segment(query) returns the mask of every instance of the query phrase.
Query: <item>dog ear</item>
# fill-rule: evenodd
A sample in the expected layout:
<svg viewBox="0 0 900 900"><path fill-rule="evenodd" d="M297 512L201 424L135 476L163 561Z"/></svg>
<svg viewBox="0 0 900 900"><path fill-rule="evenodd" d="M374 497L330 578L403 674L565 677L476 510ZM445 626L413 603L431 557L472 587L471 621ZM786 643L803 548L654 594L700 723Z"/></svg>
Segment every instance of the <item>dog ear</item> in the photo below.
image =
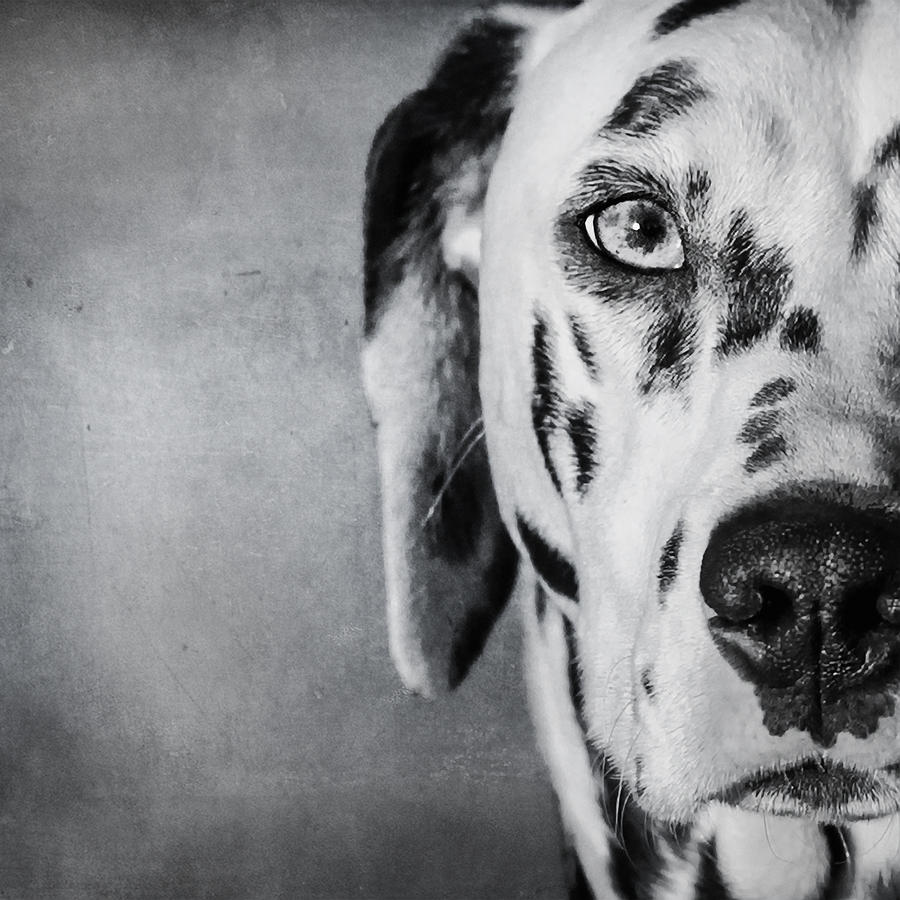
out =
<svg viewBox="0 0 900 900"><path fill-rule="evenodd" d="M364 379L377 435L383 509L383 535L391 653L407 687L429 696L457 686L479 654L514 585L518 557L500 519L486 454L478 389L479 341L478 280L481 208L491 168L510 112L529 27L528 17L511 18L508 12L477 18L457 36L437 65L427 86L406 99L388 115L375 137L368 162L365 213L365 318Z"/></svg>

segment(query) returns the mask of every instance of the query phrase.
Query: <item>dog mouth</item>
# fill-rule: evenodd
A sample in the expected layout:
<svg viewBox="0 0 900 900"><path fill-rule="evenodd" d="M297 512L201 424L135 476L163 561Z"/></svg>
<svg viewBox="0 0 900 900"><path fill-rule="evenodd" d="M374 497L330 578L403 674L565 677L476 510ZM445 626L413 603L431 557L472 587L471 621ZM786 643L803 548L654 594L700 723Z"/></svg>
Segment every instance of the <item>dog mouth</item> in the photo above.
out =
<svg viewBox="0 0 900 900"><path fill-rule="evenodd" d="M877 769L860 769L824 758L812 758L787 766L760 770L716 793L711 799L748 811L811 818L822 823L836 823L875 818L900 811L900 763Z"/></svg>

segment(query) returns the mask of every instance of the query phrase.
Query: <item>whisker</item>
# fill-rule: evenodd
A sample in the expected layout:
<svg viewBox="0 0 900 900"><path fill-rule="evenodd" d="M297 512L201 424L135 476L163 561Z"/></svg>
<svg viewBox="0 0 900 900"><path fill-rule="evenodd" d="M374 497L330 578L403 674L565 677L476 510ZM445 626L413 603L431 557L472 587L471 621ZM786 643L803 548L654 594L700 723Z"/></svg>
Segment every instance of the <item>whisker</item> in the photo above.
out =
<svg viewBox="0 0 900 900"><path fill-rule="evenodd" d="M894 825L900 824L900 817L896 815L888 817L885 827L880 837L868 848L864 851L857 850L858 856L863 856L874 851L885 839L893 824ZM900 840L898 840L898 847L900 847ZM898 838L900 838L900 832L898 832Z"/></svg>
<svg viewBox="0 0 900 900"><path fill-rule="evenodd" d="M459 448L456 453L459 453L465 443L470 437L474 433L480 428L483 428L484 421L482 416L478 416L469 427L459 440L458 442Z"/></svg>
<svg viewBox="0 0 900 900"><path fill-rule="evenodd" d="M769 830L769 820L767 812L762 812L763 820L764 830L768 847L773 856L780 861L788 864L791 861L781 856L776 851L772 842Z"/></svg>
<svg viewBox="0 0 900 900"><path fill-rule="evenodd" d="M421 528L425 528L434 515L454 477L470 454L484 437L485 433L482 417L479 417L466 432L460 441L460 448L457 452L456 457L441 486L437 492L422 521Z"/></svg>

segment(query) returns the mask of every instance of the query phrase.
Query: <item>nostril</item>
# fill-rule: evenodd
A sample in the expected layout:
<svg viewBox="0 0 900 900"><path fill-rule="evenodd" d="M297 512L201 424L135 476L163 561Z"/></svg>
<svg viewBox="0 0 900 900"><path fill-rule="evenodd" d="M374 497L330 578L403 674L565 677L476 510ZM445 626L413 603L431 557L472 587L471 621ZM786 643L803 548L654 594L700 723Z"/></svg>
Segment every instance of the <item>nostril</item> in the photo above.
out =
<svg viewBox="0 0 900 900"><path fill-rule="evenodd" d="M757 585L757 592L761 600L761 607L760 612L767 622L776 624L793 615L793 598L791 593L788 589L781 585L773 583L762 582Z"/></svg>
<svg viewBox="0 0 900 900"><path fill-rule="evenodd" d="M890 593L885 591L886 585L884 576L846 587L841 600L833 606L831 614L836 627L847 643L854 645L874 632L887 618L881 611L883 605L889 615ZM898 604L897 621L900 625L900 604Z"/></svg>
<svg viewBox="0 0 900 900"><path fill-rule="evenodd" d="M762 617L769 621L775 622L790 614L792 606L792 598L788 589L778 584L763 579L746 579L719 586L719 591L706 593L706 602L723 620L731 624L745 624Z"/></svg>
<svg viewBox="0 0 900 900"><path fill-rule="evenodd" d="M896 577L894 583L879 593L876 603L876 609L882 620L888 624L894 626L900 626L900 585L896 584Z"/></svg>

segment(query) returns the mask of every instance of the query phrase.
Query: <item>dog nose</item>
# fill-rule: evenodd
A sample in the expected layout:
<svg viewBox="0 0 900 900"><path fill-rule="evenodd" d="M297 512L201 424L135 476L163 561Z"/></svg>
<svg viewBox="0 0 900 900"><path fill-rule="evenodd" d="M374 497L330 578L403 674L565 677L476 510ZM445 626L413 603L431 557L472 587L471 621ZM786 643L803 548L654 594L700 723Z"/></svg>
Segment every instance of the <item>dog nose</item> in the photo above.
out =
<svg viewBox="0 0 900 900"><path fill-rule="evenodd" d="M753 684L763 706L764 722L771 733L781 735L791 726L807 731L823 746L831 746L842 730L863 738L876 729L879 717L893 713L900 658L900 520L874 510L856 509L834 502L787 498L746 508L720 523L712 533L701 564L700 587L704 601L715 614L708 623L719 651L743 678Z"/></svg>

